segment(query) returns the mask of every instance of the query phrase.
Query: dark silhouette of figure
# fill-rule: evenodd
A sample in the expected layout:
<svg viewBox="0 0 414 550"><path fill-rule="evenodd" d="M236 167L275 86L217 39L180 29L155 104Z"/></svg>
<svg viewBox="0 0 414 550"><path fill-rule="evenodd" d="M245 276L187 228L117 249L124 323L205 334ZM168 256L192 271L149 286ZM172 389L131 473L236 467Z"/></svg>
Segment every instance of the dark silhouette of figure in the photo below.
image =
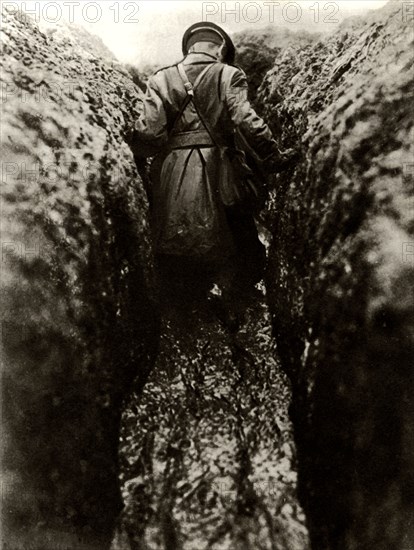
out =
<svg viewBox="0 0 414 550"><path fill-rule="evenodd" d="M266 257L265 248L259 239L253 216L255 196L247 184L254 175L246 160L245 152L250 151L262 173L282 170L290 155L280 152L269 128L253 109L248 100L248 86L245 73L234 65L235 48L229 36L216 24L203 22L191 26L183 36L183 61L160 70L149 79L141 118L135 122L132 144L136 157L155 156L151 166L153 228L154 244L161 273L166 280L181 285L184 294L204 294L215 282L222 288L223 301L236 303L262 278Z"/></svg>

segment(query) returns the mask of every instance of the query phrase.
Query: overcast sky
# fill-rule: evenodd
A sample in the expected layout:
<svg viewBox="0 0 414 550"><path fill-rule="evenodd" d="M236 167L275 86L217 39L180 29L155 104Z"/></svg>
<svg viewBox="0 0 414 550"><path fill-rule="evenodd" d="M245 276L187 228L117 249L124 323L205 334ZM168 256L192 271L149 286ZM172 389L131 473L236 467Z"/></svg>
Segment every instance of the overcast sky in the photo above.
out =
<svg viewBox="0 0 414 550"><path fill-rule="evenodd" d="M370 9L376 9L386 4L388 0L308 0L298 0L294 2L288 0L272 1L211 1L189 0L184 1L168 0L150 0L122 1L107 0L91 2L87 0L80 0L80 2L71 1L49 2L10 2L30 9L35 9L42 19L52 24L58 18L59 10L64 18L85 26L91 32L101 37L104 42L121 61L140 65L165 65L178 60L181 55L181 38L186 28L193 23L199 21L213 21L221 25L231 34L247 28L271 25L282 26L295 30L305 29L326 32L332 31L338 22L351 15L358 15Z"/></svg>

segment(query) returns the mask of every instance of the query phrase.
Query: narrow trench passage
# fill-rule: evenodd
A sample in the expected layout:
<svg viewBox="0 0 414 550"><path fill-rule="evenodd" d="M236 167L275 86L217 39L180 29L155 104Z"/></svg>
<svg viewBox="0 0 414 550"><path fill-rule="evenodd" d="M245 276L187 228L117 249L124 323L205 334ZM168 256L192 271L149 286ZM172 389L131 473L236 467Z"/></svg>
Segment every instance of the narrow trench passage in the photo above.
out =
<svg viewBox="0 0 414 550"><path fill-rule="evenodd" d="M181 303L174 298L164 307L160 348L156 365L141 396L132 395L124 411L120 447L122 489L125 506L112 549L221 550L303 550L309 547L304 515L296 496L295 452L291 424L288 417L290 397L289 385L277 359L264 292L257 291L257 298L248 305L245 321L237 333L231 333L218 318L209 301Z"/></svg>

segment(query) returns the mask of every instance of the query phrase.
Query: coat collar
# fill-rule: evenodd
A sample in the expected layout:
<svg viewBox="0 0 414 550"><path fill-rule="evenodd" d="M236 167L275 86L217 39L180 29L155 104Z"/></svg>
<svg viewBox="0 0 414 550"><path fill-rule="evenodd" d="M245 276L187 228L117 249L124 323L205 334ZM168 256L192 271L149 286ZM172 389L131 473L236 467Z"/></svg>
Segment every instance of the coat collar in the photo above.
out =
<svg viewBox="0 0 414 550"><path fill-rule="evenodd" d="M206 63L218 62L218 59L210 54L205 52L192 52L187 55L184 59L183 63L185 64L202 63Z"/></svg>

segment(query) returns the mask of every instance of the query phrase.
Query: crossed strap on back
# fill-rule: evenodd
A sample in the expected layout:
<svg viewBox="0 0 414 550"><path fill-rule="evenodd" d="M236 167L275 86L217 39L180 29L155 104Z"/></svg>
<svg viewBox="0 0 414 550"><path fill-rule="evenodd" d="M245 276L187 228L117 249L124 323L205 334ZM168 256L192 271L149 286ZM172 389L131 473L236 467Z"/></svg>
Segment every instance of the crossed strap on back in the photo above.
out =
<svg viewBox="0 0 414 550"><path fill-rule="evenodd" d="M195 101L194 92L208 72L216 64L211 63L200 72L193 85L189 80L183 64L181 62L177 67L185 88L187 95L174 122L170 135L172 135L175 127L178 121L181 117L189 103L192 102L197 113L202 123L210 137L213 143L217 146L217 140L216 140L209 124L202 115Z"/></svg>

